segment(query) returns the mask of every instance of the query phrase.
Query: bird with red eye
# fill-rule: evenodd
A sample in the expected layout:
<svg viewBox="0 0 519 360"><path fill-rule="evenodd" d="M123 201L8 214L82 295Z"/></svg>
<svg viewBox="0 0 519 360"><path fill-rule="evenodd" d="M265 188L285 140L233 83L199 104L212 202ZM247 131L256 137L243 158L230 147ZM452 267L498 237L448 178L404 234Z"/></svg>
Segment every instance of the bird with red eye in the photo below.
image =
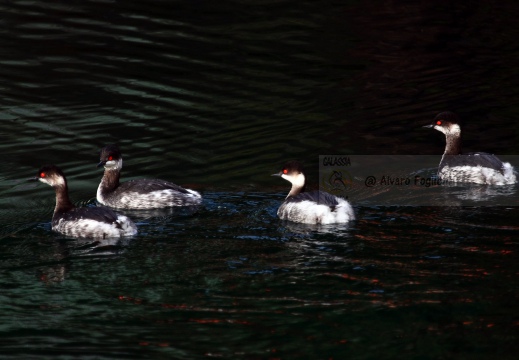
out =
<svg viewBox="0 0 519 360"><path fill-rule="evenodd" d="M71 237L97 238L118 238L137 234L137 228L133 221L126 216L117 214L111 209L100 207L76 207L71 201L68 194L68 189L66 177L60 168L55 165L44 165L38 172L36 177L29 180L36 180L49 185L54 188L56 197L56 203L51 223L52 230Z"/></svg>
<svg viewBox="0 0 519 360"><path fill-rule="evenodd" d="M295 222L309 224L329 224L346 223L355 219L355 215L352 206L344 199L320 190L306 192L306 180L304 168L300 162L296 161L288 161L279 173L272 174L272 176L278 176L290 182L292 185L291 189L285 200L278 209L277 214L280 219Z"/></svg>
<svg viewBox="0 0 519 360"><path fill-rule="evenodd" d="M187 189L167 181L158 179L138 179L120 183L119 180L123 162L122 154L118 146L114 145L108 145L101 149L99 167L104 166L104 173L98 188L96 198L99 203L115 208L126 209L154 209L178 206L196 206L202 204L202 196L196 191Z"/></svg>
<svg viewBox="0 0 519 360"><path fill-rule="evenodd" d="M116 145L108 145L102 149L100 157L100 161L97 166L98 167L104 166L106 169L107 165L109 169L117 168L122 168L122 157L120 151Z"/></svg>
<svg viewBox="0 0 519 360"><path fill-rule="evenodd" d="M443 181L454 182L474 183L490 185L502 185L513 184L517 182L516 171L510 163L501 161L498 157L492 154L481 152L466 153L462 152L461 129L460 119L455 113L447 111L438 114L434 119L432 124L424 126L426 128L431 128L441 132L445 135L446 143L444 152L438 170L438 175Z"/></svg>

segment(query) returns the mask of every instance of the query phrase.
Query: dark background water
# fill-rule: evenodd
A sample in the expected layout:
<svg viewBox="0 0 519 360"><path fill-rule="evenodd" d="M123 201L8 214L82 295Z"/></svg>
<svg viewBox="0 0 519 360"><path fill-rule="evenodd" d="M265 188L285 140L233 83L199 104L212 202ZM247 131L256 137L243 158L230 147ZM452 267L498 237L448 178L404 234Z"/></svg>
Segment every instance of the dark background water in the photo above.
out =
<svg viewBox="0 0 519 360"><path fill-rule="evenodd" d="M98 358L356 358L516 358L518 319L518 207L378 207L367 200L354 204L358 220L349 225L313 228L278 221L276 211L288 189L288 183L269 176L286 160L296 158L304 161L315 184L319 154L440 155L445 144L441 134L420 128L442 110L457 111L464 120L465 149L513 155L518 153L518 4L512 1L438 2L433 3L362 1L96 1L7 1L0 4L0 153L0 358L68 358L75 356ZM141 231L134 239L104 243L63 238L49 230L54 200L52 189L24 182L45 162L60 165L68 176L71 196L76 203L93 205L101 171L96 168L100 146L118 142L125 156L124 179L156 176L199 190L206 200L196 215L180 211L133 215ZM514 185L509 196L517 196Z"/></svg>

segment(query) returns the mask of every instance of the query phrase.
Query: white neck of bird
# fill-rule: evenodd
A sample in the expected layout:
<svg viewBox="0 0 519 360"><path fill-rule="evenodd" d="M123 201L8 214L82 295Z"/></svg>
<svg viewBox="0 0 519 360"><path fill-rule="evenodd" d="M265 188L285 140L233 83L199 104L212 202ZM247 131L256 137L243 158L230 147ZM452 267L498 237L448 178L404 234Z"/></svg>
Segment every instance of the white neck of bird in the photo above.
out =
<svg viewBox="0 0 519 360"><path fill-rule="evenodd" d="M294 196L300 193L303 189L305 185L305 178L304 174L300 173L299 174L293 175L289 175L283 174L281 177L287 180L292 183L292 187L287 197L292 196Z"/></svg>
<svg viewBox="0 0 519 360"><path fill-rule="evenodd" d="M437 126L436 128L440 131L444 133L446 138L446 145L444 155L456 155L461 154L461 130L458 124L452 124L445 128Z"/></svg>

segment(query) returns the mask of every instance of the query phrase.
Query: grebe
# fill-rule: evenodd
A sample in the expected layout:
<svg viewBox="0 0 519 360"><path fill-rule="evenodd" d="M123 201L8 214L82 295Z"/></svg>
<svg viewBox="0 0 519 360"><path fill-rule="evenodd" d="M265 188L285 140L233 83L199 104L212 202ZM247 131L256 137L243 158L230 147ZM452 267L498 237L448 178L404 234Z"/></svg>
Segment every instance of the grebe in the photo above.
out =
<svg viewBox="0 0 519 360"><path fill-rule="evenodd" d="M277 214L280 219L309 224L322 224L345 223L355 219L354 211L350 204L344 199L322 191L317 191L305 192L305 176L303 166L298 161L291 161L286 163L280 172L271 176L279 176L292 183L291 189L285 200L279 208Z"/></svg>
<svg viewBox="0 0 519 360"><path fill-rule="evenodd" d="M119 180L123 162L121 153L118 147L114 145L107 145L101 150L99 167L104 166L105 171L98 188L96 197L98 202L109 207L124 209L151 209L178 206L189 206L201 204L202 198L200 194L194 190L186 189L167 181L155 179L138 179L120 183Z"/></svg>
<svg viewBox="0 0 519 360"><path fill-rule="evenodd" d="M62 171L56 165L47 165L40 168L37 177L31 180L38 180L53 187L56 194L56 204L52 219L52 230L68 236L77 237L85 237L100 238L130 236L137 234L137 226L127 217L116 213L108 208L92 207L85 207L77 208L70 200L68 194L68 188L66 178Z"/></svg>
<svg viewBox="0 0 519 360"><path fill-rule="evenodd" d="M503 185L516 183L516 174L511 164L507 162L502 162L499 158L492 154L481 152L462 154L461 145L461 131L459 118L455 113L449 112L442 112L435 117L432 124L423 127L432 128L445 134L446 140L446 147L438 168L438 175L442 180L456 182L464 182L494 185Z"/></svg>

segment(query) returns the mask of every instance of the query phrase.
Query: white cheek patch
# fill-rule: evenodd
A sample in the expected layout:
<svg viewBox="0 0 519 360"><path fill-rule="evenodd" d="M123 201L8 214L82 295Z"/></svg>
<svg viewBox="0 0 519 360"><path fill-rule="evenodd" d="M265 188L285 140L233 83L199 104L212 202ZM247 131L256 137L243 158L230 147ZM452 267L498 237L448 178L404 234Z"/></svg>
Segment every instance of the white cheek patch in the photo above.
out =
<svg viewBox="0 0 519 360"><path fill-rule="evenodd" d="M294 175L287 175L285 174L281 175L282 178L292 183L294 186L299 187L303 187L305 184L305 177L301 172L300 174Z"/></svg>
<svg viewBox="0 0 519 360"><path fill-rule="evenodd" d="M117 159L119 160L114 160L106 161L105 165L104 166L105 169L114 170L114 169L118 170L122 169L123 164L123 160L121 159Z"/></svg>
<svg viewBox="0 0 519 360"><path fill-rule="evenodd" d="M434 125L433 129L434 127L434 129L443 133L446 134L446 130L442 127L437 125Z"/></svg>
<svg viewBox="0 0 519 360"><path fill-rule="evenodd" d="M450 124L449 126L445 127L437 125L434 126L434 130L435 129L445 134L445 135L449 135L460 136L461 132L460 126L457 124Z"/></svg>
<svg viewBox="0 0 519 360"><path fill-rule="evenodd" d="M38 178L39 181L43 183L47 184L51 186L63 186L65 185L65 181L63 177L59 176L54 176L56 177L52 177Z"/></svg>
<svg viewBox="0 0 519 360"><path fill-rule="evenodd" d="M42 177L38 178L39 181L46 184L50 185L50 184L47 180L46 178L40 178Z"/></svg>

